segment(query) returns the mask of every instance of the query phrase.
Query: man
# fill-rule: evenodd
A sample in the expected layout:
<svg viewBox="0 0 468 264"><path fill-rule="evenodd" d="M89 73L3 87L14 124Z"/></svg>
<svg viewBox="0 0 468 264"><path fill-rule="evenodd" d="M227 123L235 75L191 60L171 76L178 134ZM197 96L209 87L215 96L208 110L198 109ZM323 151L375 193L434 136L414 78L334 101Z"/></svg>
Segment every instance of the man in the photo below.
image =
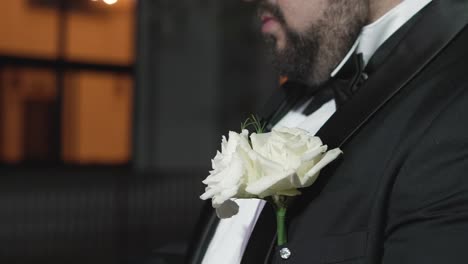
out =
<svg viewBox="0 0 468 264"><path fill-rule="evenodd" d="M209 224L197 242L198 249L191 259L192 263L275 263L383 263L387 264L424 263L468 263L468 176L468 46L468 1L462 0L259 0L259 12L262 23L262 32L275 53L275 67L291 81L273 95L263 116L270 126L281 125L304 128L317 135L331 148L340 147L345 154L322 171L316 183L303 191L291 207L288 225L288 244L281 248L274 247L274 213L261 203L247 202L240 204L240 217Z"/></svg>

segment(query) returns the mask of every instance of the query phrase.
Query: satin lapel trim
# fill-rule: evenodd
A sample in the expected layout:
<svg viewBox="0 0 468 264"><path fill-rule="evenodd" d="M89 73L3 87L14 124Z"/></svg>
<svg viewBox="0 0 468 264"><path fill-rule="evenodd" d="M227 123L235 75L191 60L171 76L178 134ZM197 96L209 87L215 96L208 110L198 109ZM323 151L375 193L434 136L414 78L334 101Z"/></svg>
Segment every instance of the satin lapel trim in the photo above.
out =
<svg viewBox="0 0 468 264"><path fill-rule="evenodd" d="M203 221L203 229L200 234L196 239L198 245L195 245L195 249L188 263L191 264L198 264L202 263L203 259L211 241L215 233L220 220L213 209L211 209L211 202L210 207L211 211L209 213L209 217L207 221ZM202 211L202 214L207 212Z"/></svg>
<svg viewBox="0 0 468 264"><path fill-rule="evenodd" d="M426 67L458 34L468 23L468 3L464 0L435 0L429 4L423 15L406 34L394 51L367 82L361 87L358 93L337 112L333 115L317 134L323 141L332 148L342 146L363 126L388 102ZM404 65L400 62L409 62ZM420 41L428 39L425 43Z"/></svg>

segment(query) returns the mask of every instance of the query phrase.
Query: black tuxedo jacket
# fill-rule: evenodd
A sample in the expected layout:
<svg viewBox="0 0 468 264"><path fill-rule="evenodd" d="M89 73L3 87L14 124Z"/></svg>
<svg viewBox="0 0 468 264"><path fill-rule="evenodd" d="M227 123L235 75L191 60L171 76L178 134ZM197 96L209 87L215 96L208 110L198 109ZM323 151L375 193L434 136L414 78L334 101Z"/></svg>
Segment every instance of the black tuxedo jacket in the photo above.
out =
<svg viewBox="0 0 468 264"><path fill-rule="evenodd" d="M434 0L379 48L373 59L375 71L369 73L369 78L349 100L331 118L317 134L331 148L340 147L344 154L321 172L319 178L314 185L303 190L303 194L297 198L289 211L288 232L288 247L293 253L288 260L281 259L274 245L274 213L267 209L261 215L244 255L243 263L338 263L343 264L372 263L396 264L435 263L439 264L456 263L468 263L468 20L468 0ZM204 239L197 241L190 263L199 263L203 254L203 246L209 242L212 228L200 229ZM283 94L279 91L268 107L266 117L278 116ZM211 227L217 226L212 222Z"/></svg>

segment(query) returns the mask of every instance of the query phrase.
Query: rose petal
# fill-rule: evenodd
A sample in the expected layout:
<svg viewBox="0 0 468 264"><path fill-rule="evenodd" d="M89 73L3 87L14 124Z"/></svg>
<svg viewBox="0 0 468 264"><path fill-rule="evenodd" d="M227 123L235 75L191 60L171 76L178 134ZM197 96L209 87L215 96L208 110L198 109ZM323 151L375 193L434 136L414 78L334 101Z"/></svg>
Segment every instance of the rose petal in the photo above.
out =
<svg viewBox="0 0 468 264"><path fill-rule="evenodd" d="M271 133L265 133L259 134L253 133L250 137L252 145L252 148L258 151L259 150L261 150L266 144L271 135Z"/></svg>
<svg viewBox="0 0 468 264"><path fill-rule="evenodd" d="M238 192L238 186L234 186L226 189L221 189L217 190L216 194L214 195L212 199L212 203L213 207L217 207L225 202L230 199L235 197Z"/></svg>
<svg viewBox="0 0 468 264"><path fill-rule="evenodd" d="M294 189L285 190L281 190L276 193L277 195L290 196L296 196L301 194L302 193L298 190L294 188Z"/></svg>
<svg viewBox="0 0 468 264"><path fill-rule="evenodd" d="M219 191L217 190L216 189L211 187L207 187L205 190L205 194L204 192L200 197L201 200L206 200L211 198Z"/></svg>
<svg viewBox="0 0 468 264"><path fill-rule="evenodd" d="M325 145L312 149L314 150L310 150L303 155L301 159L304 162L306 162L314 159L319 155L327 151L327 146Z"/></svg>
<svg viewBox="0 0 468 264"><path fill-rule="evenodd" d="M280 133L286 136L286 135L290 135L297 136L303 134L307 134L308 136L309 132L308 131L298 128L290 128L282 126L279 126L272 129L273 133L274 132Z"/></svg>
<svg viewBox="0 0 468 264"><path fill-rule="evenodd" d="M253 182L246 187L246 191L252 194L259 196L259 198L263 198L274 194L280 190L287 190L291 189L295 187L292 183L292 176L295 175L295 172L291 170L292 171L287 171L283 173L279 173L272 175L265 176L261 178L257 181Z"/></svg>
<svg viewBox="0 0 468 264"><path fill-rule="evenodd" d="M327 165L334 160L340 155L343 153L339 148L335 148L325 153L325 154L321 160L307 172L301 180L301 184L302 184L304 188L309 186L315 182L316 178L317 178L320 171L322 169Z"/></svg>

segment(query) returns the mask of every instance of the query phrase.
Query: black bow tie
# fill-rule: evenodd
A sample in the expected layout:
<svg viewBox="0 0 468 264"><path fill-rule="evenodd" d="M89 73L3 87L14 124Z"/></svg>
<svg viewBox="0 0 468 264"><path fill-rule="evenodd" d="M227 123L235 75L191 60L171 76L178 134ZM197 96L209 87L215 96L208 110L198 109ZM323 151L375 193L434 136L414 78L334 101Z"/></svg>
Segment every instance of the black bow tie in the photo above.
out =
<svg viewBox="0 0 468 264"><path fill-rule="evenodd" d="M338 108L345 104L356 92L363 82L368 78L367 74L363 71L364 65L361 52L358 54L353 54L346 62L340 70L337 75L333 77L322 85L315 87L308 87L297 83L287 84L288 86L283 88L290 90L288 92L293 94L289 97L294 101L295 107L299 107L309 100L311 100L307 107L303 110L303 114L308 115L314 112L324 104L334 98Z"/></svg>
<svg viewBox="0 0 468 264"><path fill-rule="evenodd" d="M347 61L337 75L333 77L330 81L330 86L334 93L334 97L338 108L343 105L354 95L364 82L368 79L368 75L364 71L364 65L363 58L361 53L354 53Z"/></svg>
<svg viewBox="0 0 468 264"><path fill-rule="evenodd" d="M363 82L368 78L367 74L363 72L363 67L362 54L353 54L342 67L336 76L327 81L323 84L318 86L308 86L303 83L293 81L289 81L282 85L281 89L284 95L279 97L280 101L273 101L272 103L275 107L276 111L264 117L268 124L266 128L270 129L287 113L293 109L297 110L309 101L310 101L302 112L304 115L309 115L319 109L325 103L334 98L338 109L355 94Z"/></svg>

